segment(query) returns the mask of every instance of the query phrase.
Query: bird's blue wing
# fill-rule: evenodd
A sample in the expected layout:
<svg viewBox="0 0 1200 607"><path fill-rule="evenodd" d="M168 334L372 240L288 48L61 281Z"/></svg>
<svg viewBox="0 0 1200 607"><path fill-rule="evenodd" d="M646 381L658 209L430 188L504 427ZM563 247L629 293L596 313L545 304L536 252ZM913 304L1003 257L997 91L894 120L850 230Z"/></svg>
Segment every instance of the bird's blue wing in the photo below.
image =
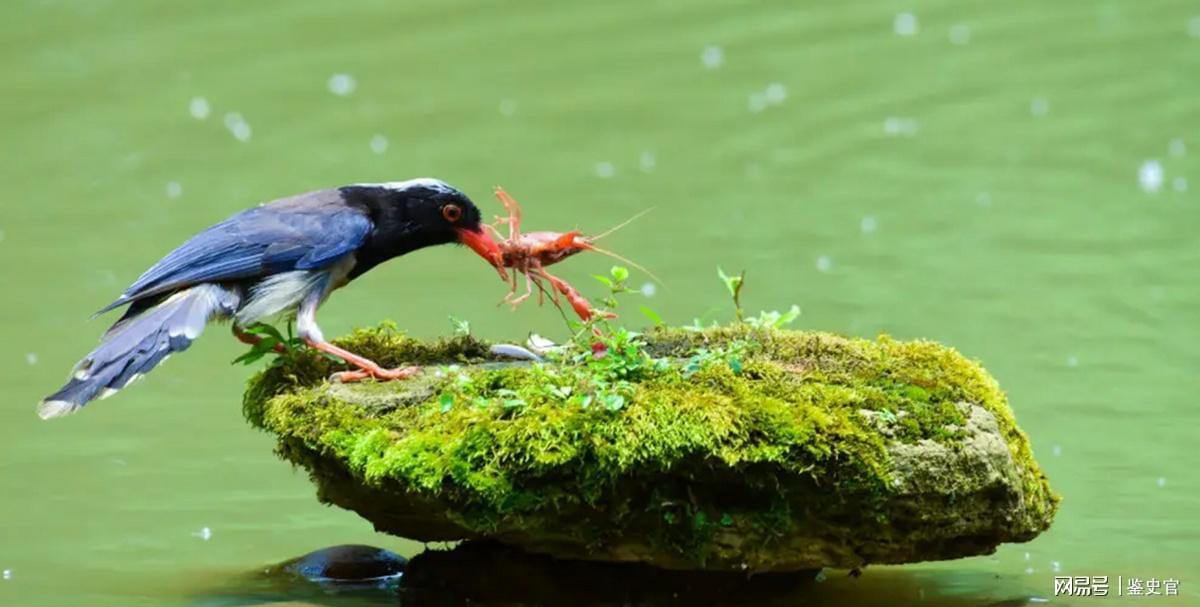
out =
<svg viewBox="0 0 1200 607"><path fill-rule="evenodd" d="M372 225L368 217L356 209L330 204L286 204L261 206L238 214L198 234L173 251L144 273L114 302L100 311L104 312L133 301L199 283L237 280L294 270L318 269L333 262L361 246Z"/></svg>

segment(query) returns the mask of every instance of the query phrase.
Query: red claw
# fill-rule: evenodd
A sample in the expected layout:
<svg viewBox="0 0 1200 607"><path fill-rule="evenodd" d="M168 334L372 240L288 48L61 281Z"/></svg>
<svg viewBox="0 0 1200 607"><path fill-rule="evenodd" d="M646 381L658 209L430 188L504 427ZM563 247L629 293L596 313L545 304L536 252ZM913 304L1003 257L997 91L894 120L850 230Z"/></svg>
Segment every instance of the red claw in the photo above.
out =
<svg viewBox="0 0 1200 607"><path fill-rule="evenodd" d="M494 192L509 214L507 218L497 218L497 225L507 225L509 235L504 239L497 226L485 226L501 239L497 247L501 251L497 268L503 273L503 267L515 269L512 284L512 292L503 300L515 306L530 297L534 283L539 287L539 300L545 290L540 280L545 279L553 285L550 293L556 306L558 305L557 294L562 293L578 317L585 322L591 320L597 312L583 296L567 282L546 272L545 267L559 262L581 251L597 251L639 268L636 264L617 255L594 246L593 242L602 236L588 237L577 230L561 233L545 231L521 233L521 214L519 204L501 188L497 187ZM526 274L528 287L523 295L517 296L516 272ZM470 237L461 237L464 243L469 245L487 259L486 255L468 241ZM603 312L604 318L616 318L615 313Z"/></svg>

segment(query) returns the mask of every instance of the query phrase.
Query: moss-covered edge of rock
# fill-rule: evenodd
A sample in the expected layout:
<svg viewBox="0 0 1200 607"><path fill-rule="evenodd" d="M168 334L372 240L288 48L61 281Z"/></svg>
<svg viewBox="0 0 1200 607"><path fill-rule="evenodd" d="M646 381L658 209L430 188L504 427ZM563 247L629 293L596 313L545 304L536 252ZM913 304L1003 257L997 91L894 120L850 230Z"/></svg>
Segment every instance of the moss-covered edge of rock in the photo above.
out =
<svg viewBox="0 0 1200 607"><path fill-rule="evenodd" d="M279 436L281 455L300 465L310 456L338 460L364 484L418 493L446 504L455 523L481 537L497 531L535 534L547 528L574 528L573 542L603 544L608 537L642 535L654 549L669 549L692 561L744 556L747 543L761 543L763 550L801 521L834 521L838 524L885 528L890 487L887 442L932 440L952 445L964 420L956 402L979 404L995 416L1023 480L1022 519L1011 524L1031 536L1048 526L1058 504L994 378L950 347L927 341L866 340L821 333L736 326L697 331L661 328L645 335L646 349L654 357L684 358L703 348L744 344L744 359L737 368L713 364L686 376L677 365L638 383L621 411L571 405L551 395L547 387L579 381L569 372L551 365L483 370L470 365L488 360L487 344L468 337L424 342L405 337L390 327L357 330L337 343L385 364L464 365L451 373L426 371L431 397L411 405L375 412L331 398L320 386L340 365L307 350L288 355L250 380L243 407L250 422ZM862 410L882 412L895 420L893 435L885 438ZM468 375L475 398L467 402L455 382ZM382 384L365 389L387 392L395 388ZM500 400L520 401L519 407L504 407ZM661 483L667 470L678 483Z"/></svg>

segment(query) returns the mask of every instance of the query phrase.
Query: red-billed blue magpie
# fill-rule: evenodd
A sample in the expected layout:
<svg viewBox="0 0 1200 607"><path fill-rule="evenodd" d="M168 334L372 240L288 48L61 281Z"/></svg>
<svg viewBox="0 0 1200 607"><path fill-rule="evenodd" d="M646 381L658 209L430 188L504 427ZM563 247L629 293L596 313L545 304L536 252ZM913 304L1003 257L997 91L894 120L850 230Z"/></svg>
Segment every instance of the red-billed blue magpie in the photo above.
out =
<svg viewBox="0 0 1200 607"><path fill-rule="evenodd" d="M425 178L399 182L355 185L306 193L278 200L241 212L191 238L147 270L117 299L97 314L128 305L124 315L103 335L100 345L76 365L67 384L41 402L37 412L44 419L62 416L78 410L93 399L107 397L153 369L170 355L187 349L210 320L231 320L238 338L251 341L255 338L240 329L281 314L295 314L299 335L309 346L341 358L358 370L343 373L343 379L399 379L412 375L416 368L384 369L374 362L326 342L315 320L316 311L330 293L382 262L427 246L457 242L472 248L504 277L499 245L482 229L479 210L465 194L439 180Z"/></svg>

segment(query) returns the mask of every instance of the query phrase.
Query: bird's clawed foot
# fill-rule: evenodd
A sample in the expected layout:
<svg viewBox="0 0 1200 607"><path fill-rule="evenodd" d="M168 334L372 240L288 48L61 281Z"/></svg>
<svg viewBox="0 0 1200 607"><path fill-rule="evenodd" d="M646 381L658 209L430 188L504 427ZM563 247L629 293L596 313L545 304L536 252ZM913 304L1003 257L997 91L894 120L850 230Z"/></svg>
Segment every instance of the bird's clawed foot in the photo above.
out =
<svg viewBox="0 0 1200 607"><path fill-rule="evenodd" d="M370 369L362 369L335 373L329 378L332 382L349 383L372 379L379 381L389 381L409 379L420 371L418 365L391 369L377 367Z"/></svg>
<svg viewBox="0 0 1200 607"><path fill-rule="evenodd" d="M388 381L408 379L420 371L420 367L415 366L401 367L390 369L384 368L372 360L358 355L319 339L305 336L305 342L311 347L319 351L324 352L344 361L357 369L335 373L330 377L331 381L347 383L370 379L381 381Z"/></svg>

